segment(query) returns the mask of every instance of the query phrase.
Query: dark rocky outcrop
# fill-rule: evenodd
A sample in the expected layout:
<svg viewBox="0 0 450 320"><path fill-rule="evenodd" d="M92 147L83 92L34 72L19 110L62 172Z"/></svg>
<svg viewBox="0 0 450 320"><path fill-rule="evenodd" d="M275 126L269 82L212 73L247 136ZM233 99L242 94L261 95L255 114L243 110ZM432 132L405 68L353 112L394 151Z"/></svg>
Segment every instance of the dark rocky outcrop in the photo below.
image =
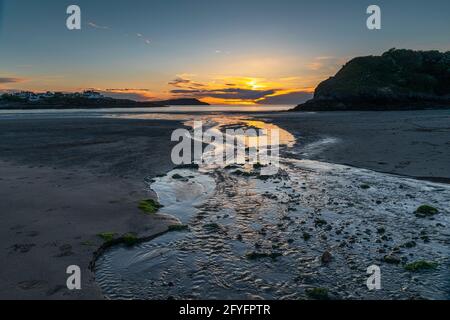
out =
<svg viewBox="0 0 450 320"><path fill-rule="evenodd" d="M450 108L450 51L444 53L437 51L417 51L402 49L392 49L378 56L357 57L348 62L336 75L320 83L315 91L314 98L296 107L295 110L304 111L362 110L401 110L443 108Z"/></svg>
<svg viewBox="0 0 450 320"><path fill-rule="evenodd" d="M164 105L209 105L208 103L200 101L200 100L193 98L182 98L178 99L173 99L161 101L156 101L155 103L161 104Z"/></svg>
<svg viewBox="0 0 450 320"><path fill-rule="evenodd" d="M163 107L171 105L210 105L197 99L177 99L161 101L137 101L126 99L119 99L107 97L103 97L94 99L87 98L80 96L75 96L67 94L57 94L52 97L41 99L38 101L29 101L10 94L0 95L0 109L74 109L81 108L86 109L109 108L142 108Z"/></svg>
<svg viewBox="0 0 450 320"><path fill-rule="evenodd" d="M5 94L0 97L0 109L22 109L26 110L31 109L87 109L110 108L142 108L165 107L164 105L153 102L141 102L132 100L124 99L104 98L92 99L81 97L74 97L58 96L34 102L28 101Z"/></svg>

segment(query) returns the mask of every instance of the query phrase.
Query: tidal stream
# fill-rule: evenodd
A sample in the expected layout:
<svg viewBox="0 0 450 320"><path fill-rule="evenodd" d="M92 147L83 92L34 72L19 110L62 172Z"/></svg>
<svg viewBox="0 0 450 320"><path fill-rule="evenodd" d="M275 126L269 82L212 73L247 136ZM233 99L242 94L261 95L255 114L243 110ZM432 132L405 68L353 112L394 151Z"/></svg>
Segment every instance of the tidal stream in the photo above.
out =
<svg viewBox="0 0 450 320"><path fill-rule="evenodd" d="M285 150L295 151L295 138L287 131L281 129L280 141L282 149L278 173L272 176L262 176L260 166L242 165L174 169L163 177L155 178L149 187L156 192L163 207L159 213L174 216L189 229L169 232L153 240L131 247L119 246L109 249L97 260L95 273L97 281L106 297L114 299L310 299L309 289L320 288L328 290L328 297L338 299L450 299L450 240L449 227L450 189L448 185L415 180L373 171L314 161L293 159L283 156ZM240 127L277 128L272 124L249 117L229 117L225 120L216 116L196 116L196 119L187 119L186 125L198 119L208 122L211 127L222 131L231 125ZM367 267L377 264L381 269L381 290L367 290ZM434 269L412 272L405 269L405 265L420 260L432 261L438 265ZM418 218L413 212L422 204L429 204L439 209L439 213L431 218ZM301 146L310 149L315 146Z"/></svg>

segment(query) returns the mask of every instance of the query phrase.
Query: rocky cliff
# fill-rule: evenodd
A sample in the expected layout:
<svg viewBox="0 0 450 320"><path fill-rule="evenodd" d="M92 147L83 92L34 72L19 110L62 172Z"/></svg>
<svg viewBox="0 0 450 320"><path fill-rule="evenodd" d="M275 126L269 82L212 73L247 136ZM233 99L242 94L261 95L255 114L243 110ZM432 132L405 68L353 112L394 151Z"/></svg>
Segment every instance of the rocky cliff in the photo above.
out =
<svg viewBox="0 0 450 320"><path fill-rule="evenodd" d="M444 53L437 51L420 51L391 49L380 56L370 56L354 58L350 61L334 76L320 83L315 91L314 98L301 105L297 106L295 110L305 111L358 110L392 110L438 108L450 108L450 51Z"/></svg>

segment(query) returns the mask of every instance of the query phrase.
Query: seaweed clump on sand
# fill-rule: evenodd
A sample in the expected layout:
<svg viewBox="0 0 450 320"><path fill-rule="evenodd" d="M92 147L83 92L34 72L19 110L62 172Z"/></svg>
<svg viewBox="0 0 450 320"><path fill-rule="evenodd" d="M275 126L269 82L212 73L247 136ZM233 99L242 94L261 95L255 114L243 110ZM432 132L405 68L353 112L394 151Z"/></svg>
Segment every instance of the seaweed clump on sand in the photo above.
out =
<svg viewBox="0 0 450 320"><path fill-rule="evenodd" d="M117 234L113 232L102 232L104 233L99 233L97 236L102 239L102 240L106 242L110 242L110 241L114 240Z"/></svg>
<svg viewBox="0 0 450 320"><path fill-rule="evenodd" d="M415 272L419 271L424 270L436 269L439 263L422 260L420 260L415 262L407 264L406 264L404 268L408 271Z"/></svg>
<svg viewBox="0 0 450 320"><path fill-rule="evenodd" d="M415 214L418 217L423 218L432 216L439 213L438 209L435 208L429 205L422 205L416 209Z"/></svg>
<svg viewBox="0 0 450 320"><path fill-rule="evenodd" d="M320 300L330 300L328 289L324 288L310 288L312 289L307 289L306 292L307 296L311 299Z"/></svg>
<svg viewBox="0 0 450 320"><path fill-rule="evenodd" d="M136 234L134 233L126 233L128 234L124 234L121 239L124 244L128 246L132 246L136 244L139 240Z"/></svg>
<svg viewBox="0 0 450 320"><path fill-rule="evenodd" d="M168 227L168 231L182 231L187 230L190 228L186 225L179 224L177 225L171 225Z"/></svg>
<svg viewBox="0 0 450 320"><path fill-rule="evenodd" d="M122 236L118 237L118 234L113 232L104 232L97 235L99 237L104 241L104 246L108 247L117 244L124 244L128 246L132 246L138 242L139 242L139 239L135 233L131 232L122 235Z"/></svg>
<svg viewBox="0 0 450 320"><path fill-rule="evenodd" d="M160 203L155 200L151 199L146 199L148 200L143 200L139 203L138 208L147 214L153 214L157 212L158 212L159 209L163 207Z"/></svg>

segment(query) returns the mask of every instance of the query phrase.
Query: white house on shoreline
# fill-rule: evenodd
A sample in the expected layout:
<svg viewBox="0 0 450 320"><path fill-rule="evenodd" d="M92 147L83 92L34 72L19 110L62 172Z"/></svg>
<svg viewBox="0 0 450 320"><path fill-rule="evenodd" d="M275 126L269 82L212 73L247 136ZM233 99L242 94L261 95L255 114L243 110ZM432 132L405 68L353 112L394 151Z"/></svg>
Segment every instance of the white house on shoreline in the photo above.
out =
<svg viewBox="0 0 450 320"><path fill-rule="evenodd" d="M18 98L26 100L30 102L37 102L43 99L50 99L54 97L81 98L79 97L90 99L100 99L105 97L98 92L91 90L86 90L81 93L77 92L73 93L69 93L55 92L48 91L44 93L36 93L29 91L24 91L13 93L11 95Z"/></svg>
<svg viewBox="0 0 450 320"><path fill-rule="evenodd" d="M88 90L83 92L82 96L89 99L98 99L103 98L103 95L102 95L98 92L92 90Z"/></svg>

